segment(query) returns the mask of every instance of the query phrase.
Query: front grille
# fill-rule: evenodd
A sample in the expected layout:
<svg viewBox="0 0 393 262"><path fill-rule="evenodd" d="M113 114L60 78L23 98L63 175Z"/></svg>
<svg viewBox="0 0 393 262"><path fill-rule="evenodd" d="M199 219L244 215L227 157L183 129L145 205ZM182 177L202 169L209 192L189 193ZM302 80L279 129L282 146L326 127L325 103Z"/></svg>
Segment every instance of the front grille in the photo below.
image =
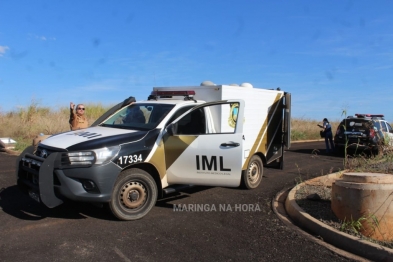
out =
<svg viewBox="0 0 393 262"><path fill-rule="evenodd" d="M45 159L34 155L28 154L26 154L21 160L21 166L25 168L23 169L29 169L33 170L37 173L38 173L41 166L45 160Z"/></svg>
<svg viewBox="0 0 393 262"><path fill-rule="evenodd" d="M21 159L19 163L18 180L22 183L29 188L34 189L37 193L39 190L39 175L40 169L43 164L45 160L50 154L56 152L53 150L49 150L42 147L38 147L35 154L31 154L27 153ZM60 181L53 172L53 180L55 185L60 185Z"/></svg>
<svg viewBox="0 0 393 262"><path fill-rule="evenodd" d="M37 191L39 190L39 172L40 168L44 161L44 159L31 154L26 154L21 160L19 164L18 180L24 184L26 186Z"/></svg>
<svg viewBox="0 0 393 262"><path fill-rule="evenodd" d="M35 155L45 159L52 153L57 152L55 151L47 148L41 147L43 146L38 146L37 151L36 149Z"/></svg>

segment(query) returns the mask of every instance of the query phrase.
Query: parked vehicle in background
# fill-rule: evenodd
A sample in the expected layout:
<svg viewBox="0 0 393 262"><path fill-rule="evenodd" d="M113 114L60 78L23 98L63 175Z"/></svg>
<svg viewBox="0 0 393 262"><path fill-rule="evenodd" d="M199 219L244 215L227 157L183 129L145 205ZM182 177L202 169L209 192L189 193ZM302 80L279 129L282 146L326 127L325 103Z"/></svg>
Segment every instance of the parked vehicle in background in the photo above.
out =
<svg viewBox="0 0 393 262"><path fill-rule="evenodd" d="M345 148L359 152L366 150L374 153L378 153L380 146L389 145L393 146L393 129L388 122L384 119L384 115L380 114L355 114L355 116L349 116L342 120L336 131L334 138L336 152L341 153L345 153Z"/></svg>

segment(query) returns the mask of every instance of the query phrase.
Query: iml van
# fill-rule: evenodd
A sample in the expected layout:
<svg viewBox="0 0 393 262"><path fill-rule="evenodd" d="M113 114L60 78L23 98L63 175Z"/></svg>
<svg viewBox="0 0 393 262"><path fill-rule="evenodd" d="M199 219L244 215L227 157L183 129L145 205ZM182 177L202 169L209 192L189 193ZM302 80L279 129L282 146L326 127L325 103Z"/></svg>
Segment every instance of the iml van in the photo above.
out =
<svg viewBox="0 0 393 262"><path fill-rule="evenodd" d="M18 186L35 200L50 208L56 207L69 200L103 204L108 205L112 213L120 220L133 220L142 218L154 207L157 200L188 186L209 186L242 187L246 189L254 189L260 185L265 167L284 168L284 148L290 148L290 128L291 94L278 89L254 88L251 84L233 85L220 85L207 81L198 86L154 87L146 100L137 101L130 99L113 107L88 128L53 135L41 142L36 150L32 147L27 148L18 158L16 176Z"/></svg>

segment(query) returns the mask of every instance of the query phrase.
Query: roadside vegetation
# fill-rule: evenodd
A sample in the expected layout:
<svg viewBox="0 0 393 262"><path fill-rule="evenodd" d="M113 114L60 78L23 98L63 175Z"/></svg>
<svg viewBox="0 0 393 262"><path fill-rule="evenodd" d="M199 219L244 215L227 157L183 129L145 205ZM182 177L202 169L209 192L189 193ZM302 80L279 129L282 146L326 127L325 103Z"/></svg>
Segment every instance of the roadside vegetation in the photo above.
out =
<svg viewBox="0 0 393 262"><path fill-rule="evenodd" d="M292 118L291 121L291 141L310 140L321 139L319 131L322 129L316 125L318 124L322 124L322 119L320 120L315 120L303 118ZM337 127L340 123L341 119L336 121L331 121L330 123L332 127L333 134L334 134Z"/></svg>
<svg viewBox="0 0 393 262"><path fill-rule="evenodd" d="M363 235L360 233L365 223L379 230L379 220L372 214L367 214L359 218L342 221L337 218L331 209L331 195L332 187L331 182L322 182L318 184L305 182L301 176L295 180L296 184L301 186L297 191L295 196L297 204L306 212L315 218L327 225L341 231L364 240L389 248L393 249L393 241L379 241ZM350 172L376 173L393 174L393 148L382 144L377 155L370 154L370 152L352 152L343 156L343 170Z"/></svg>
<svg viewBox="0 0 393 262"><path fill-rule="evenodd" d="M33 101L29 106L5 113L0 111L0 137L9 137L17 141L16 148L17 151L22 151L28 146L32 144L33 138L40 134L54 134L71 130L68 123L69 117L69 107L65 106L55 110L48 107L44 107ZM292 141L305 140L311 140L320 139L319 133L320 129L317 125L321 121L301 118L293 118L291 121L291 137ZM105 106L99 103L85 103L86 115L90 124L92 123L112 106ZM331 122L334 131L337 126L339 121L335 122Z"/></svg>
<svg viewBox="0 0 393 262"><path fill-rule="evenodd" d="M61 107L56 110L54 110L48 107L43 107L33 101L28 107L19 109L6 113L0 112L0 137L9 137L18 142L16 143L15 150L20 152L24 150L26 147L31 145L33 138L40 134L54 134L71 130L68 121L69 121L70 111L69 106ZM85 103L86 111L86 115L90 124L94 122L101 115L108 110L112 106L104 106L99 103Z"/></svg>

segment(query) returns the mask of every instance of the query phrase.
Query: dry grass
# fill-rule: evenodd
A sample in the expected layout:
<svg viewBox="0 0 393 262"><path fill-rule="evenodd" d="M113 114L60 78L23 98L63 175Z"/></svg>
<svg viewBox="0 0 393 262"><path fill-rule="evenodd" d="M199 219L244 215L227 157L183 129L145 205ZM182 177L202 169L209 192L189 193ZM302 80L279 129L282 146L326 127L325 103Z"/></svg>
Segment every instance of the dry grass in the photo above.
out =
<svg viewBox="0 0 393 262"><path fill-rule="evenodd" d="M298 140L319 139L320 139L320 136L319 131L322 129L316 125L318 124L322 124L322 121L300 118L292 118L291 121L291 140L295 141ZM334 137L335 132L341 121L341 120L337 121L331 121L330 123L332 127L333 135ZM342 116L343 119L346 116ZM393 126L392 122L390 125Z"/></svg>
<svg viewBox="0 0 393 262"><path fill-rule="evenodd" d="M393 153L392 148L390 145L384 152L377 155L372 155L371 158L368 154L350 155L346 155L345 167L348 171L355 172L365 172L378 173L393 174Z"/></svg>
<svg viewBox="0 0 393 262"><path fill-rule="evenodd" d="M54 134L71 130L68 122L69 120L69 107L62 107L57 110L39 106L38 104L34 102L26 108L22 108L15 111L4 113L0 112L0 137L10 137L17 141L16 150L21 151L32 143L33 138L41 133L46 134ZM85 104L87 117L90 124L94 122L97 118L111 107L105 107L100 104L87 103L89 104Z"/></svg>
<svg viewBox="0 0 393 262"><path fill-rule="evenodd" d="M294 118L292 119L291 120L291 140L295 141L298 140L319 139L320 139L320 135L319 131L322 129L316 125L318 124L322 124L322 121L313 120L311 119L298 118ZM330 122L333 132L334 133L336 129L340 122L336 121L338 122Z"/></svg>
<svg viewBox="0 0 393 262"><path fill-rule="evenodd" d="M10 137L17 141L16 148L19 152L31 144L33 138L41 133L46 134L54 134L70 130L68 122L69 118L69 108L66 106L56 110L46 107L39 106L39 104L33 101L28 107L5 113L0 112L0 137ZM316 125L321 123L321 121L301 118L293 118L291 121L291 137L292 141L301 140L320 139L319 132L321 129ZM111 106L104 106L99 103L85 103L87 117L90 124L94 122L101 115L108 110ZM339 124L339 122L331 122L333 132Z"/></svg>

